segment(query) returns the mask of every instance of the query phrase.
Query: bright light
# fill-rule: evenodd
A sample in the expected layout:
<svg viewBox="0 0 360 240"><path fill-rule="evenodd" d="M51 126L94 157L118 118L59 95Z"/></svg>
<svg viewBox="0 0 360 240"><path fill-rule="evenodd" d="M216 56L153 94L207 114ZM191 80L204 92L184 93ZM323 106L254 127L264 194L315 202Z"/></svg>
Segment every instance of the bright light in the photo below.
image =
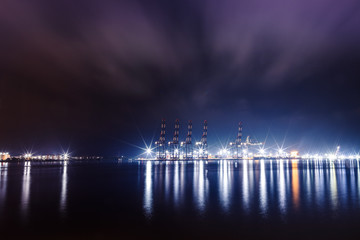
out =
<svg viewBox="0 0 360 240"><path fill-rule="evenodd" d="M64 160L68 160L69 158L69 154L68 153L64 153L62 156L62 157Z"/></svg>
<svg viewBox="0 0 360 240"><path fill-rule="evenodd" d="M262 147L259 151L260 154L265 154L265 151Z"/></svg>
<svg viewBox="0 0 360 240"><path fill-rule="evenodd" d="M291 157L294 158L298 158L299 156L299 152L297 151L291 151L290 154Z"/></svg>
<svg viewBox="0 0 360 240"><path fill-rule="evenodd" d="M24 156L25 159L27 159L31 158L33 154L31 153L25 153Z"/></svg>
<svg viewBox="0 0 360 240"><path fill-rule="evenodd" d="M147 147L146 152L147 154L151 154L152 153L152 149L148 148Z"/></svg>

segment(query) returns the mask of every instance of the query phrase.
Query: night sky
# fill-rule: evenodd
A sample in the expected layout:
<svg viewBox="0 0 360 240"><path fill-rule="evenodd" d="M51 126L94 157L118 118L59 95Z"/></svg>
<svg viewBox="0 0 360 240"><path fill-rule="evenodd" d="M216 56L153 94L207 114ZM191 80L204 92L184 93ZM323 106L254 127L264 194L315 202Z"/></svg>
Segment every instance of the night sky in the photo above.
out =
<svg viewBox="0 0 360 240"><path fill-rule="evenodd" d="M247 0L187 0L137 1L63 0L59 1L39 0L0 0L0 150L21 153L28 149L38 153L56 153L68 148L75 154L101 154L106 155L135 154L138 150L124 142L142 146L141 133L149 143L153 137L158 138L161 118L168 119L168 140L172 135L175 118L179 118L182 123L181 139L185 136L186 120L193 119L195 137L200 138L203 119L209 122L209 147L236 138L237 122L244 121L244 134L254 136L261 142L268 136L269 147L276 141L301 150L332 148L338 144L350 150L360 150L360 97L358 83L360 79L360 0Z"/></svg>

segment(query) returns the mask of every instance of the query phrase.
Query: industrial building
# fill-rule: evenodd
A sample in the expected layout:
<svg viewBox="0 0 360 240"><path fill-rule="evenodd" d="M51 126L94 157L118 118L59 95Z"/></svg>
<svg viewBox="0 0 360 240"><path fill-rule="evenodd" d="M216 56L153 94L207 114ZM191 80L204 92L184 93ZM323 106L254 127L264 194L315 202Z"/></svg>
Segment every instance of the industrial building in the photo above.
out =
<svg viewBox="0 0 360 240"><path fill-rule="evenodd" d="M9 153L7 152L0 152L0 160L4 161L10 159L11 157Z"/></svg>
<svg viewBox="0 0 360 240"><path fill-rule="evenodd" d="M173 139L166 144L165 136L166 134L166 120L162 118L160 135L159 140L155 142L156 148L156 160L164 160L168 159L175 160L181 159L190 160L195 158L200 159L208 159L207 128L207 122L205 119L203 126L203 132L202 137L200 142L195 142L195 151L194 149L192 139L192 129L193 125L191 120L188 121L187 133L185 141L179 142L180 124L179 119L176 119L174 129Z"/></svg>
<svg viewBox="0 0 360 240"><path fill-rule="evenodd" d="M198 159L209 159L208 144L207 138L208 134L208 123L206 119L203 123L203 128L201 140L197 142L196 141L194 147L192 140L193 124L191 120L188 121L187 128L187 133L185 141L179 141L180 127L180 120L176 118L174 128L174 133L171 141L166 143L166 123L165 119L162 119L159 140L155 142L156 148L156 160L177 160L181 159L185 160ZM258 152L258 148L263 144L254 140L247 136L245 141L242 140L242 131L243 127L242 122L239 122L238 127L238 131L234 142L230 142L226 148L219 151L218 153L210 157L212 158L243 159L253 157L253 152Z"/></svg>

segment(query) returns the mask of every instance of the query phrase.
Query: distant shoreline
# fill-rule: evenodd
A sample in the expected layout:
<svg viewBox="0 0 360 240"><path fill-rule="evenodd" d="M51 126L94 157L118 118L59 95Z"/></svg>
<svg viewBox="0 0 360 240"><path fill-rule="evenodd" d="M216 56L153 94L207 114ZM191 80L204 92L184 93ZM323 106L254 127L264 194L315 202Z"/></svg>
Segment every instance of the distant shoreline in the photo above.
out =
<svg viewBox="0 0 360 240"><path fill-rule="evenodd" d="M74 161L85 161L89 160L94 161L98 161L103 159L103 157L91 157L91 158L86 157L84 158L78 158L60 159L53 159L49 158L43 159L32 159L16 158L12 158L4 160L1 160L0 163L3 162L57 162Z"/></svg>

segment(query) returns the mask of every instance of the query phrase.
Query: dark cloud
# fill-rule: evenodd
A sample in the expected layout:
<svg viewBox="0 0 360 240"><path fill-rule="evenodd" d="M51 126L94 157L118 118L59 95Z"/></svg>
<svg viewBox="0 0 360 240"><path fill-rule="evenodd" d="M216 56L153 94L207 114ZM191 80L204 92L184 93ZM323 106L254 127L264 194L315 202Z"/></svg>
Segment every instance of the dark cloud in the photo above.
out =
<svg viewBox="0 0 360 240"><path fill-rule="evenodd" d="M3 113L0 126L1 134L0 147L16 151L33 144L39 146L71 145L80 152L116 153L121 147L119 139L132 138L135 123L150 136L160 117L190 119L200 122L207 117L219 133L232 130L239 118L245 121L261 138L270 126L276 135L285 125L292 124L293 143L319 133L326 138L335 127L334 135L359 143L359 98L357 87L360 74L359 66L360 62L360 5L358 0L330 0L220 1L100 1L90 0L38 1L4 0L0 4L0 56L1 83L0 108ZM327 138L331 145L336 140Z"/></svg>

